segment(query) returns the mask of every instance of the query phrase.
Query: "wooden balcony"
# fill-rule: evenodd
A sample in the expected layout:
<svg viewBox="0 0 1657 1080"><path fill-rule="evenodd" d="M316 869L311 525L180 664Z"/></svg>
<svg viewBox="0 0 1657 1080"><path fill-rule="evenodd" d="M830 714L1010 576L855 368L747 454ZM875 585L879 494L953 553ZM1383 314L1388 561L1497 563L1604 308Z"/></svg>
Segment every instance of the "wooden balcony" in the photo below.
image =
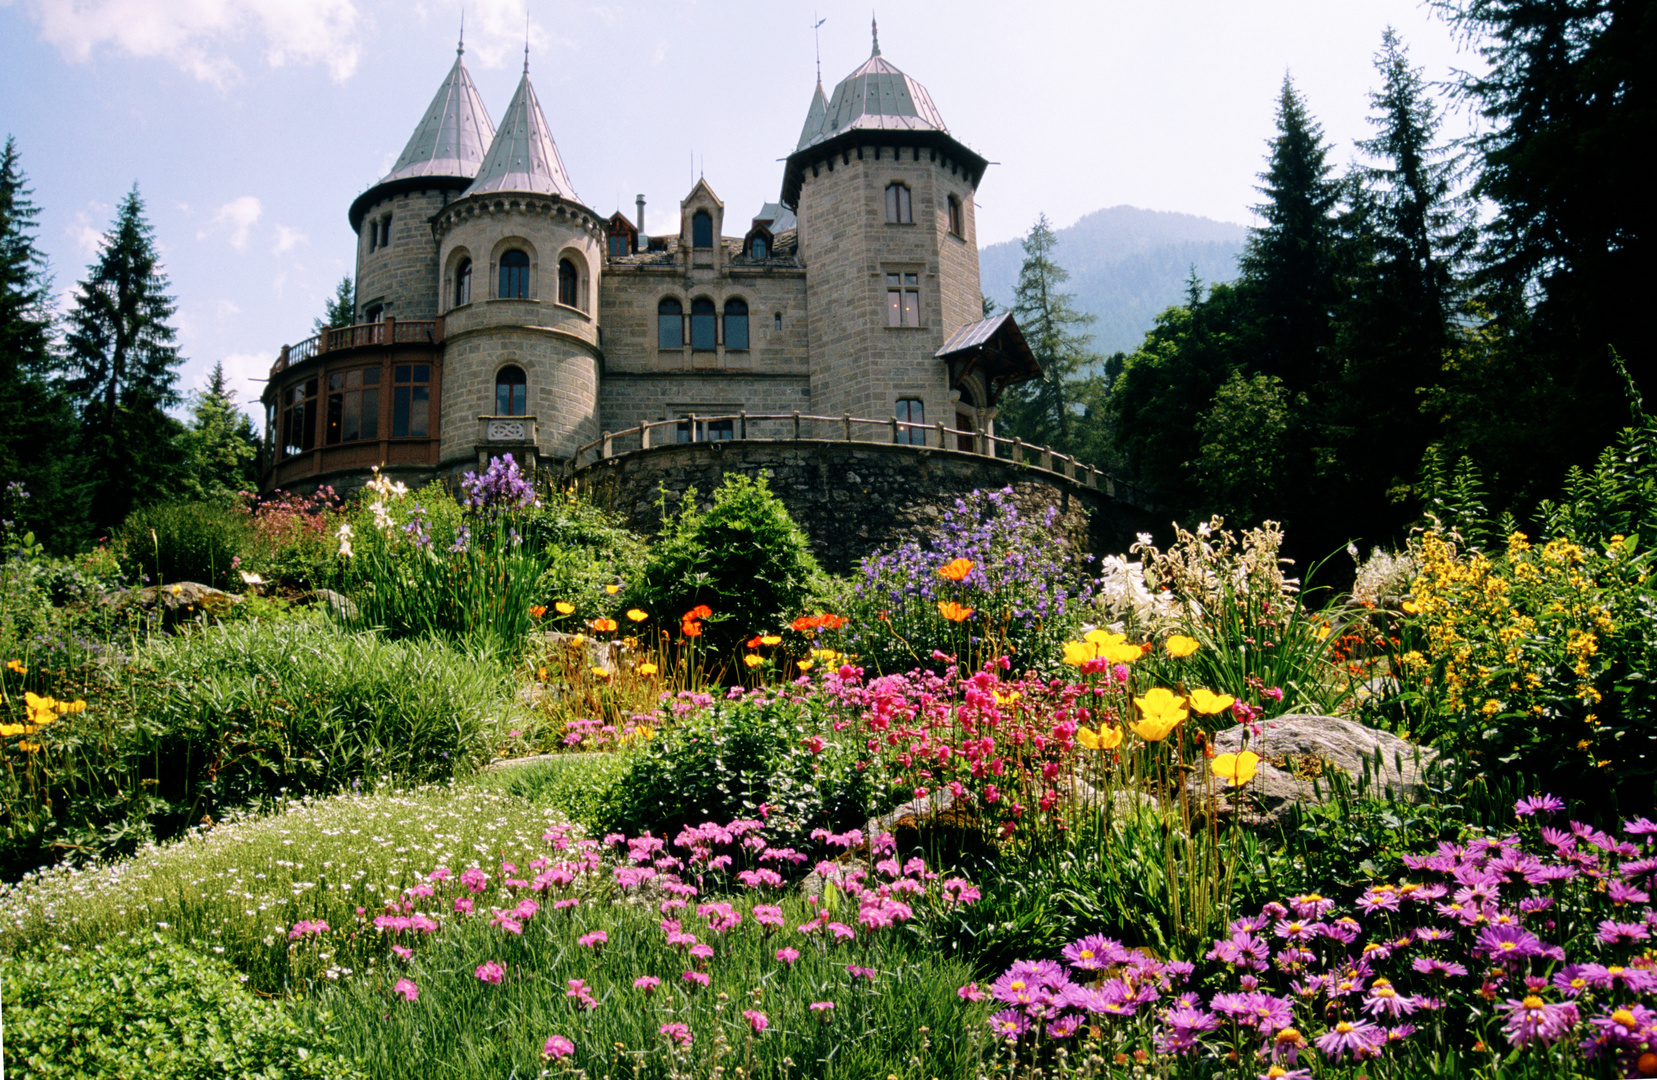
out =
<svg viewBox="0 0 1657 1080"><path fill-rule="evenodd" d="M329 329L294 345L284 347L269 372L273 378L292 367L324 354L353 349L407 345L442 344L444 332L444 318L440 316L432 320L399 320L388 317L382 321Z"/></svg>

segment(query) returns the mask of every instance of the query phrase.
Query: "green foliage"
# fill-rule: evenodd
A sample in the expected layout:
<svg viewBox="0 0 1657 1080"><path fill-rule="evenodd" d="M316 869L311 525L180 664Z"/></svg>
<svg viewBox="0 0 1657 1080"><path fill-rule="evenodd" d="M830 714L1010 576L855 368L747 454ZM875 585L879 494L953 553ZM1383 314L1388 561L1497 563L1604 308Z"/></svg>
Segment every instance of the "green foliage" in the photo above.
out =
<svg viewBox="0 0 1657 1080"><path fill-rule="evenodd" d="M707 605L714 613L705 624L705 644L716 655L730 654L741 641L762 630L777 629L802 612L821 587L821 574L804 532L791 519L784 504L769 489L767 479L728 473L706 509L699 506L695 489L686 490L677 516L664 516L663 529L651 548L640 580L628 595L641 608L669 621L700 605Z"/></svg>
<svg viewBox="0 0 1657 1080"><path fill-rule="evenodd" d="M602 834L604 827L603 808L612 785L627 774L632 762L630 754L618 752L557 754L527 763L515 763L481 772L467 782L487 790L499 791L535 805L553 808L592 834Z"/></svg>
<svg viewBox="0 0 1657 1080"><path fill-rule="evenodd" d="M174 344L175 332L169 321L176 311L136 186L122 202L96 262L79 287L64 344L69 390L81 415L85 464L92 489L90 514L93 526L106 529L121 523L135 506L167 496L178 465L176 437L183 427L165 411L178 402L176 369L182 361Z"/></svg>
<svg viewBox="0 0 1657 1080"><path fill-rule="evenodd" d="M526 544L548 552L548 565L536 587L539 605L549 607L561 599L576 605L572 618L583 622L598 617L617 618L623 607L624 592L608 593L606 586L637 581L644 571L648 548L642 539L621 525L617 515L572 495L547 501L545 505L525 515L521 526ZM683 611L656 612L665 623L677 618Z"/></svg>
<svg viewBox="0 0 1657 1080"><path fill-rule="evenodd" d="M129 850L152 835L169 836L208 817L290 792L325 792L382 777L407 784L442 779L487 753L497 724L515 707L505 693L505 674L486 658L436 641L390 642L370 633L345 633L318 616L272 623L244 622L139 646L126 664L62 670L57 682L30 685L64 700L83 695L87 711L62 718L37 736L44 749L25 754L9 739L7 753L14 766L0 781L5 816L3 867L15 872L64 855L84 857Z"/></svg>
<svg viewBox="0 0 1657 1080"><path fill-rule="evenodd" d="M232 564L250 542L246 518L240 512L217 502L169 502L144 507L132 512L114 533L113 542L119 558L151 584L168 585L189 580L224 590L240 583Z"/></svg>
<svg viewBox="0 0 1657 1080"><path fill-rule="evenodd" d="M1275 501L1278 466L1289 450L1288 442L1294 399L1277 376L1257 375L1247 380L1236 370L1214 395L1211 408L1203 420L1201 434L1202 446L1194 469L1205 503L1222 515L1245 521L1261 520Z"/></svg>
<svg viewBox="0 0 1657 1080"><path fill-rule="evenodd" d="M14 1075L44 1078L150 1078L154 1080L301 1080L349 1080L362 1076L338 1051L329 1016L312 1012L302 1027L282 1004L264 1000L242 986L232 966L158 940L117 945L109 950L11 958L3 981L6 1057Z"/></svg>
<svg viewBox="0 0 1657 1080"><path fill-rule="evenodd" d="M256 463L259 442L251 420L237 405L234 391L228 388L221 363L215 363L207 389L193 396L191 424L180 438L185 462L180 484L191 499L237 506L241 493L257 488Z"/></svg>
<svg viewBox="0 0 1657 1080"><path fill-rule="evenodd" d="M875 796L871 777L855 767L860 755L858 746L836 740L814 754L805 741L820 732L807 701L762 696L706 703L629 754L625 773L611 782L599 811L606 830L636 833L646 830L673 838L685 825L763 817L782 844L808 848L807 834L817 827L838 831L864 824Z"/></svg>
<svg viewBox="0 0 1657 1080"><path fill-rule="evenodd" d="M328 299L324 314L316 319L313 325L312 334L319 334L328 329L353 325L356 320L355 285L353 276L347 273L337 285L334 295Z"/></svg>

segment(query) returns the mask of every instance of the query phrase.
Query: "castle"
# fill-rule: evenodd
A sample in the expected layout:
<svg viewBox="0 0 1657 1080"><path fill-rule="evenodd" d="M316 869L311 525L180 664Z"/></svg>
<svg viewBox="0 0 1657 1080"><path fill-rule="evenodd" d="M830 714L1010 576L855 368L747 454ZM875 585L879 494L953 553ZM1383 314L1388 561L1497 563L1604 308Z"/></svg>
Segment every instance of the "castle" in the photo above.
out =
<svg viewBox="0 0 1657 1080"><path fill-rule="evenodd" d="M455 475L507 451L529 464L563 462L602 434L657 420L684 442L760 436L738 414L790 414L892 418L887 442L936 445L945 431L992 434L997 399L1006 385L1041 374L1010 315L983 319L973 196L989 162L953 138L925 88L882 57L876 36L871 57L826 94L819 79L796 148L785 161L779 198L728 235L724 205L704 179L683 198L677 235L646 236L641 194L636 221L594 213L577 195L530 82L528 65L497 130L463 63L463 48L391 172L353 201L348 218L357 236L356 321L282 350L266 389L265 489L319 481L352 488L377 464L412 479Z"/></svg>

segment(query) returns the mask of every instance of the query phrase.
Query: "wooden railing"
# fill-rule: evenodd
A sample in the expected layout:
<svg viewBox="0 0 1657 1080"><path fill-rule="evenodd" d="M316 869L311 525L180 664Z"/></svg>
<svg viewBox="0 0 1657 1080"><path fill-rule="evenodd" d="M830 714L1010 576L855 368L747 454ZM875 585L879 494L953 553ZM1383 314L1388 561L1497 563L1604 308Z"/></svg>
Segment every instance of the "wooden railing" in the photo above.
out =
<svg viewBox="0 0 1657 1080"><path fill-rule="evenodd" d="M960 449L966 442L971 452L1025 467L1053 473L1136 506L1148 506L1149 493L1053 449L974 430L951 428L943 424L917 424L893 418L884 420L804 414L797 412L774 414L735 413L651 421L617 432L603 432L600 438L576 448L567 465L569 473L624 453L687 442L768 441L812 439L914 446L915 450ZM666 428L666 439L658 436Z"/></svg>
<svg viewBox="0 0 1657 1080"><path fill-rule="evenodd" d="M295 345L285 346L271 370L273 376L292 366L324 353L360 347L428 343L442 343L444 330L444 320L441 316L433 320L398 320L390 317L381 321L328 329Z"/></svg>

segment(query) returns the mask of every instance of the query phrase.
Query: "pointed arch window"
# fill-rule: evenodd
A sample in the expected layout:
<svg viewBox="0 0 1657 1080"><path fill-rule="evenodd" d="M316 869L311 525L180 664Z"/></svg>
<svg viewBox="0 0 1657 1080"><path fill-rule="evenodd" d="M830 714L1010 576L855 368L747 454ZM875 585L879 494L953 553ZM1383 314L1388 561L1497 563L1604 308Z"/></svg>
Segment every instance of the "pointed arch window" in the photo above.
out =
<svg viewBox="0 0 1657 1080"><path fill-rule="evenodd" d="M472 286L473 264L469 258L464 258L459 263L456 270L455 281L454 306L462 306L470 303L472 298Z"/></svg>
<svg viewBox="0 0 1657 1080"><path fill-rule="evenodd" d="M558 302L573 307L578 306L578 277L576 269L572 261L566 258L560 260L558 268Z"/></svg>
<svg viewBox="0 0 1657 1080"><path fill-rule="evenodd" d="M714 351L717 346L717 310L713 300L705 298L693 300L691 307L691 346L694 351Z"/></svg>
<svg viewBox="0 0 1657 1080"><path fill-rule="evenodd" d="M913 223L911 192L907 185L896 181L887 186L885 194L886 200L886 219L888 223Z"/></svg>
<svg viewBox="0 0 1657 1080"><path fill-rule="evenodd" d="M679 349L683 347L683 306L678 299L669 297L660 301L658 307L658 347L662 349Z"/></svg>
<svg viewBox="0 0 1657 1080"><path fill-rule="evenodd" d="M749 349L749 309L745 301L740 299L729 299L724 306L724 340L726 348L744 350Z"/></svg>
<svg viewBox="0 0 1657 1080"><path fill-rule="evenodd" d="M697 210L693 216L692 221L692 247L698 249L709 249L713 247L713 220L711 214L705 210Z"/></svg>
<svg viewBox="0 0 1657 1080"><path fill-rule="evenodd" d="M495 415L500 416L525 416L527 412L527 383L524 371L516 365L508 365L499 371L496 378Z"/></svg>
<svg viewBox="0 0 1657 1080"><path fill-rule="evenodd" d="M529 295L529 256L521 250L514 249L503 253L500 259L500 275L498 297L507 299L527 299Z"/></svg>

